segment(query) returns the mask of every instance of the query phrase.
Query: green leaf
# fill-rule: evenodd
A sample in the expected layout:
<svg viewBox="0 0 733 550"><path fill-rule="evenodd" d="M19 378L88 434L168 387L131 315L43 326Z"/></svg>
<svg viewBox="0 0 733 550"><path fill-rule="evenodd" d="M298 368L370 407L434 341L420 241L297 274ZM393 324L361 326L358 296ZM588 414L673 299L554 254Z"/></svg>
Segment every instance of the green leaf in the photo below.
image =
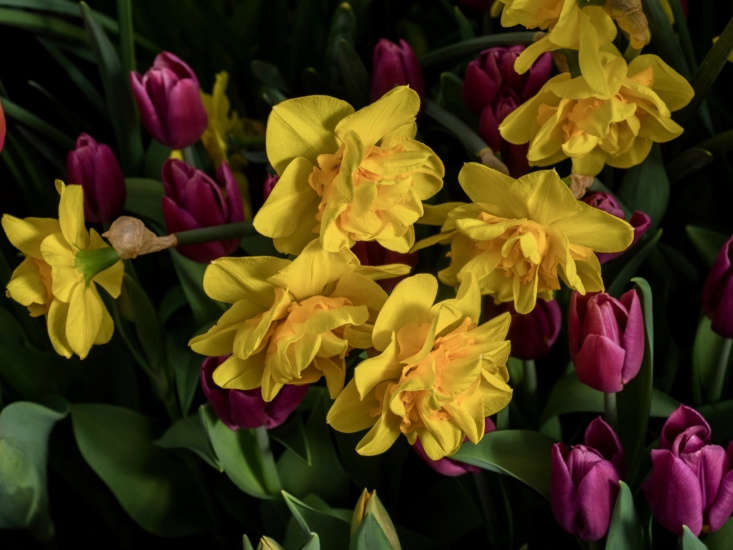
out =
<svg viewBox="0 0 733 550"><path fill-rule="evenodd" d="M125 172L134 172L141 166L143 155L138 114L134 103L129 81L129 74L122 65L116 50L94 16L88 5L82 1L79 5L88 34L97 59L97 63L104 89L109 117L112 122L120 154L120 159Z"/></svg>
<svg viewBox="0 0 733 550"><path fill-rule="evenodd" d="M349 520L344 517L344 513L325 506L316 507L297 498L286 491L282 491L282 496L293 517L305 536L309 536L313 532L318 533L321 538L320 545L325 550L341 550L346 547L349 539ZM350 516L351 512L346 510L346 515Z"/></svg>
<svg viewBox="0 0 733 550"><path fill-rule="evenodd" d="M620 488L612 516L607 536L605 550L645 550L645 546L641 524L639 522L634 505L633 496L628 486L625 482L619 481Z"/></svg>
<svg viewBox="0 0 733 550"><path fill-rule="evenodd" d="M711 550L730 550L730 544L733 539L733 518L730 518L719 530L705 536L705 545Z"/></svg>
<svg viewBox="0 0 733 550"><path fill-rule="evenodd" d="M459 6L453 6L453 12L454 18L458 27L459 35L461 40L467 40L475 38L475 33L472 25L470 20L464 15Z"/></svg>
<svg viewBox="0 0 733 550"><path fill-rule="evenodd" d="M653 46L657 49L660 56L687 79L691 79L691 71L681 48L679 41L665 12L661 4L660 0L643 0L643 11L647 18L652 39Z"/></svg>
<svg viewBox="0 0 733 550"><path fill-rule="evenodd" d="M163 335L163 331L157 317L157 312L146 293L134 277L126 272L123 281L122 293L119 299L121 306L125 308L126 317L134 323L137 337L141 345L149 366L154 373L161 373L166 371L166 362Z"/></svg>
<svg viewBox="0 0 733 550"><path fill-rule="evenodd" d="M639 244L642 246L636 246L634 252L613 279L612 283L607 287L606 292L615 297L619 297L628 283L637 272L652 251L653 251L662 235L662 229L659 229L653 236L647 239L643 239Z"/></svg>
<svg viewBox="0 0 733 550"><path fill-rule="evenodd" d="M117 18L119 22L120 32L120 55L121 63L124 74L129 75L130 72L136 70L134 37L133 22L133 13L132 0L117 0Z"/></svg>
<svg viewBox="0 0 733 550"><path fill-rule="evenodd" d="M628 467L627 478L633 479L637 472L641 454L644 450L644 445L647 435L647 429L651 408L653 379L654 335L652 290L647 281L640 277L632 279L640 294L641 301L644 318L645 342L644 356L640 370L636 377L625 386L622 392L617 395L619 425L617 430L623 446Z"/></svg>
<svg viewBox="0 0 733 550"><path fill-rule="evenodd" d="M491 34L457 42L445 47L434 50L425 55L420 58L420 63L423 69L436 64L449 64L474 55L484 49L489 48L494 46L525 45L531 44L534 40L535 31L528 32L515 32Z"/></svg>
<svg viewBox="0 0 733 550"><path fill-rule="evenodd" d="M208 516L203 505L204 497L189 470L176 457L153 444L153 428L148 418L132 410L105 404L78 404L72 406L71 413L75 438L84 459L111 490L127 513L142 527L152 533L162 536L183 536L207 530L208 526L205 520Z"/></svg>
<svg viewBox="0 0 733 550"><path fill-rule="evenodd" d="M167 332L165 336L166 350L172 377L174 381L181 413L186 416L190 408L200 381L202 357L193 352L187 345L188 333L180 331L172 332Z"/></svg>
<svg viewBox="0 0 733 550"><path fill-rule="evenodd" d="M719 359L726 339L711 329L711 319L703 315L698 325L693 347L692 360L692 390L695 403L701 403L709 401L716 401L720 399L719 388L713 388Z"/></svg>
<svg viewBox="0 0 733 550"><path fill-rule="evenodd" d="M478 121L475 114L469 109L463 97L463 82L454 72L443 72L440 76L440 89L436 100L439 105L448 111L455 114L473 127L478 127Z"/></svg>
<svg viewBox="0 0 733 550"><path fill-rule="evenodd" d="M351 104L358 108L369 103L369 74L362 61L351 42L343 38L339 38L336 43L336 61L338 65L343 83L345 87L346 97Z"/></svg>
<svg viewBox="0 0 733 550"><path fill-rule="evenodd" d="M681 539L682 545L682 550L708 550L708 547L693 534L687 526L688 525L683 525L683 533Z"/></svg>
<svg viewBox="0 0 733 550"><path fill-rule="evenodd" d="M671 160L667 168L671 183L676 183L682 180L686 177L702 169L712 163L715 157L711 151L698 146L687 150L678 155Z"/></svg>
<svg viewBox="0 0 733 550"><path fill-rule="evenodd" d="M246 535L243 535L243 550L254 550L254 549L249 539Z"/></svg>
<svg viewBox="0 0 733 550"><path fill-rule="evenodd" d="M386 535L376 520L373 515L367 515L363 520L351 539L349 550L394 550Z"/></svg>
<svg viewBox="0 0 733 550"><path fill-rule="evenodd" d="M641 164L633 167L625 173L619 191L619 196L631 210L640 210L648 214L651 219L650 232L655 230L659 225L668 206L670 193L670 184L664 165L659 145L655 144L646 160Z"/></svg>
<svg viewBox="0 0 733 550"><path fill-rule="evenodd" d="M523 430L505 430L487 433L476 446L468 441L451 458L489 470L506 474L518 479L544 496L548 498L550 483L550 453L553 440L538 432Z"/></svg>
<svg viewBox="0 0 733 550"><path fill-rule="evenodd" d="M709 268L713 266L722 246L728 238L728 236L720 232L693 225L687 225L685 229L688 237Z"/></svg>
<svg viewBox="0 0 733 550"><path fill-rule="evenodd" d="M209 323L221 315L225 308L223 304L215 301L207 296L203 288L203 277L207 264L196 262L187 258L175 250L170 249L169 252L180 283L193 313L197 325L201 326Z"/></svg>
<svg viewBox="0 0 733 550"><path fill-rule="evenodd" d="M310 538L301 548L301 550L320 550L321 547L319 535L316 533L311 533Z"/></svg>
<svg viewBox="0 0 733 550"><path fill-rule="evenodd" d="M266 444L267 433L263 430L242 429L235 431L226 426L215 414L209 405L205 405L199 408L199 413L219 462L223 470L232 482L240 489L251 496L268 499L275 498L280 490L280 482L277 477L271 452Z"/></svg>
<svg viewBox="0 0 733 550"><path fill-rule="evenodd" d="M273 429L269 430L270 437L274 440L279 442L303 460L308 466L312 466L312 460L310 446L304 424L301 415L296 412L283 424Z"/></svg>
<svg viewBox="0 0 733 550"><path fill-rule="evenodd" d="M48 540L53 537L54 527L49 512L46 478L48 443L48 437L54 425L68 414L68 403L60 399L50 408L33 402L17 401L4 408L0 413L0 529L29 528L37 538Z"/></svg>
<svg viewBox="0 0 733 550"><path fill-rule="evenodd" d="M126 197L124 209L130 213L148 220L154 222L154 227L161 233L165 228L165 222L162 213L161 200L164 195L163 186L161 182L153 179L135 178L125 178L126 192Z"/></svg>
<svg viewBox="0 0 733 550"><path fill-rule="evenodd" d="M212 467L222 472L223 470L212 446L199 414L194 414L180 419L167 429L161 437L153 442L159 446L166 449L175 448L187 449L195 453L203 460Z"/></svg>
<svg viewBox="0 0 733 550"><path fill-rule="evenodd" d="M40 34L47 34L75 41L84 41L87 35L85 31L77 26L57 17L14 9L0 8L0 25L6 25L23 29ZM0 5L7 5L7 1L3 1Z"/></svg>
<svg viewBox="0 0 733 550"><path fill-rule="evenodd" d="M2 97L0 102L7 118L16 120L18 123L22 124L48 138L61 147L65 149L72 149L74 145L73 139L63 133L34 114L4 97Z"/></svg>
<svg viewBox="0 0 733 550"><path fill-rule="evenodd" d="M727 443L733 438L733 400L728 400L717 403L703 405L698 408L699 412L703 415L710 425L714 440L722 444Z"/></svg>

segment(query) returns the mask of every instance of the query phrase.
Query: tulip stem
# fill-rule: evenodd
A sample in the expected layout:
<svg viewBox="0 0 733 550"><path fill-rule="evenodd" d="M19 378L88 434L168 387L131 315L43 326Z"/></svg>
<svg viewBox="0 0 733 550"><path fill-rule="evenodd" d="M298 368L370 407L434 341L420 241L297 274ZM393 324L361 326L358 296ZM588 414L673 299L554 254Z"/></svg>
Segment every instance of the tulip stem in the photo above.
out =
<svg viewBox="0 0 733 550"><path fill-rule="evenodd" d="M196 244L229 239L240 238L246 236L256 234L251 222L245 221L189 230L175 233L178 245L185 245Z"/></svg>
<svg viewBox="0 0 733 550"><path fill-rule="evenodd" d="M610 392L605 392L604 395L604 407L606 419L609 424L616 430L618 423L618 419L617 402L616 393Z"/></svg>
<svg viewBox="0 0 733 550"><path fill-rule="evenodd" d="M733 338L724 338L722 344L718 361L712 385L711 398L712 403L720 400L722 396L731 352L733 345Z"/></svg>
<svg viewBox="0 0 733 550"><path fill-rule="evenodd" d="M423 68L436 64L451 62L479 52L484 49L495 46L522 45L527 45L532 43L535 39L536 32L532 31L527 32L523 31L519 32L497 33L469 39L452 44L448 46L431 51L420 59L420 63Z"/></svg>

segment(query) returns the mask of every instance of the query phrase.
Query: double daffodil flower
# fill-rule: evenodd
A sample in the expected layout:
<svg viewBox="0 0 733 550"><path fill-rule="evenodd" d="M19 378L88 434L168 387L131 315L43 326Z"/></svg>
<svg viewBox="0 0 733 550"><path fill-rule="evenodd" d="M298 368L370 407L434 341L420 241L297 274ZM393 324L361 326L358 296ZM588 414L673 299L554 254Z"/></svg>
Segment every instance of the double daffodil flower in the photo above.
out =
<svg viewBox="0 0 733 550"><path fill-rule="evenodd" d="M55 351L68 359L74 354L85 359L93 344L102 344L109 341L114 331L114 324L97 290L97 284L115 298L120 295L124 268L113 249L106 244L94 229L87 231L84 224L83 191L80 185L66 185L57 179L56 188L60 195L58 219L29 217L22 219L4 213L2 219L2 226L10 242L26 256L23 262L15 269L7 286L7 295L19 303L27 307L31 316L45 315L49 337Z"/></svg>

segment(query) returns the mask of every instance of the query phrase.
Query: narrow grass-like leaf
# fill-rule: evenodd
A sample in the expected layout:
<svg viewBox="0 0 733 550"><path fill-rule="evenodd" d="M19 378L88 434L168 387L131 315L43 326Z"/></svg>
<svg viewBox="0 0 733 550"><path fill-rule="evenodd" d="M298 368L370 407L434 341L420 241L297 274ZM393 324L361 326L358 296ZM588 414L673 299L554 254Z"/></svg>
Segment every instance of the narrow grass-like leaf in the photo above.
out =
<svg viewBox="0 0 733 550"><path fill-rule="evenodd" d="M0 98L6 117L13 119L47 137L62 148L67 149L73 148L74 143L73 139L49 124L41 118L5 97Z"/></svg>
<svg viewBox="0 0 733 550"><path fill-rule="evenodd" d="M535 31L528 32L518 32L500 33L488 35L461 41L439 49L434 50L419 59L423 68L438 64L450 64L472 55L484 49L495 46L524 45L531 44L534 40Z"/></svg>

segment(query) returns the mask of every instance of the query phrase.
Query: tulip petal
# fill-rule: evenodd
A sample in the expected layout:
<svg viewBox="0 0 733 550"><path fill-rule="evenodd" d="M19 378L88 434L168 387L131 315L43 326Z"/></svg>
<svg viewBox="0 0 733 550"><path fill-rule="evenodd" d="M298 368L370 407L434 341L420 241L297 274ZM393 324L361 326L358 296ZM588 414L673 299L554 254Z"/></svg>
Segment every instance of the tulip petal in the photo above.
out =
<svg viewBox="0 0 733 550"><path fill-rule="evenodd" d="M659 439L659 447L662 449L672 450L678 435L686 433L687 437L694 436L698 438L704 444L709 443L711 435L711 430L709 425L703 416L696 410L686 405L680 405L668 417L663 426Z"/></svg>
<svg viewBox="0 0 733 550"><path fill-rule="evenodd" d="M644 355L645 341L644 333L645 333L643 316L640 299L636 291L632 289L621 296L620 300L626 309L628 314L621 344L626 351L626 357L622 375L623 383L625 384L634 378L640 370Z"/></svg>
<svg viewBox="0 0 733 550"><path fill-rule="evenodd" d="M266 147L268 159L277 173L281 175L292 160L298 157L303 157L314 165L319 154L334 152L339 148L333 131L340 120L354 112L352 107L346 102L329 96L313 95L283 101L273 107L267 123L266 138Z"/></svg>
<svg viewBox="0 0 733 550"><path fill-rule="evenodd" d="M594 334L585 335L583 343L578 353L572 358L578 378L582 382L595 389L605 392L618 392L622 390L622 371L626 353L623 348L606 337Z"/></svg>
<svg viewBox="0 0 733 550"><path fill-rule="evenodd" d="M599 416L589 423L584 435L584 444L598 451L607 460L611 461L619 472L623 472L623 466L624 452L617 434L609 424Z"/></svg>
<svg viewBox="0 0 733 550"><path fill-rule="evenodd" d="M702 515L703 505L699 482L694 472L681 459L676 457L668 450L651 450L652 464L652 470L648 480L643 484L643 489L652 512L659 523L668 530L678 535L682 535L682 528L685 524L694 534L699 535L702 529L703 519Z"/></svg>
<svg viewBox="0 0 733 550"><path fill-rule="evenodd" d="M573 533L575 524L575 518L578 512L578 504L573 480L563 455L565 449L562 443L556 443L552 445L551 456L551 475L550 498L551 506L553 514L557 522L568 532Z"/></svg>
<svg viewBox="0 0 733 550"><path fill-rule="evenodd" d="M708 511L708 521L711 531L715 531L721 528L727 521L733 513L733 470L728 470L722 479L717 490L717 496ZM733 441L727 447L728 469L733 463Z"/></svg>
<svg viewBox="0 0 733 550"><path fill-rule="evenodd" d="M611 515L619 489L619 477L613 464L605 459L596 463L581 480L577 487L577 500L581 521L576 520L575 532L583 541L598 541L606 534L610 523Z"/></svg>
<svg viewBox="0 0 733 550"><path fill-rule="evenodd" d="M197 81L189 78L183 78L174 85L168 95L168 107L166 123L167 129L167 145L172 148L179 149L192 145L201 137L208 124L208 118L201 100L199 85Z"/></svg>

